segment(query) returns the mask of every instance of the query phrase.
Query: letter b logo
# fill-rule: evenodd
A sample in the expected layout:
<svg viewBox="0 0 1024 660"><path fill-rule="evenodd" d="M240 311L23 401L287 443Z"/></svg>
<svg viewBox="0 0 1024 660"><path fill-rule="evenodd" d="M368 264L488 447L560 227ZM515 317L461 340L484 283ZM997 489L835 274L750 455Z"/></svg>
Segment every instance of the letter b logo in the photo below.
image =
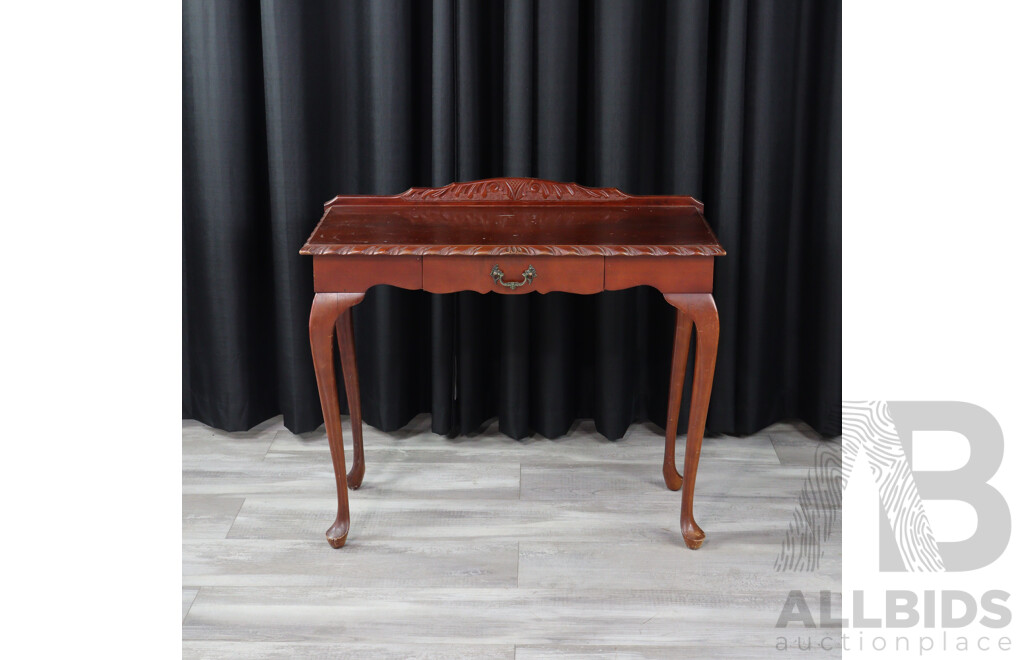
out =
<svg viewBox="0 0 1024 660"><path fill-rule="evenodd" d="M858 453L864 452L879 490L881 511L880 530L880 570L886 571L969 571L989 565L1003 553L1009 542L1011 525L1010 511L1003 496L987 482L997 471L1003 457L1003 435L998 423L991 414L979 406L962 402L904 402L849 402L844 405L844 487ZM962 435L970 445L968 462L958 469L949 471L912 471L912 436L915 431L951 431ZM922 503L926 500L956 500L969 504L977 514L977 529L970 538L955 542L936 542Z"/></svg>

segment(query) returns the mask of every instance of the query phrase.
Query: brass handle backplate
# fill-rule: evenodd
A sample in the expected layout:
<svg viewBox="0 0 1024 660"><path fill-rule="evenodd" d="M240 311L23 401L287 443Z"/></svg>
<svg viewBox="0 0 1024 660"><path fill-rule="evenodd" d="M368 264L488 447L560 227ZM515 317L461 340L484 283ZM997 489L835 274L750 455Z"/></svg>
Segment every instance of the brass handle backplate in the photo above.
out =
<svg viewBox="0 0 1024 660"><path fill-rule="evenodd" d="M507 282L503 281L504 273L496 263L490 271L490 275L495 283L514 290L517 288L531 283L534 278L537 277L537 272L531 264L527 269L522 273L523 279L521 282Z"/></svg>

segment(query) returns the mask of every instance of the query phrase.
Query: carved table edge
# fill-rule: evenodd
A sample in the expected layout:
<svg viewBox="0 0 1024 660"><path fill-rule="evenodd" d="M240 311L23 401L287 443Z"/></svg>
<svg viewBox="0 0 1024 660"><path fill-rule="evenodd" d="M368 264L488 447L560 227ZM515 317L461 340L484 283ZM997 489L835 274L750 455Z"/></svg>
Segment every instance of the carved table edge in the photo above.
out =
<svg viewBox="0 0 1024 660"><path fill-rule="evenodd" d="M615 257L644 256L726 256L725 250L717 246L690 246L591 245L432 245L351 244L307 244L299 251L302 256L342 256L346 255L391 256L445 255L460 256L515 256L576 256L580 257L595 256Z"/></svg>

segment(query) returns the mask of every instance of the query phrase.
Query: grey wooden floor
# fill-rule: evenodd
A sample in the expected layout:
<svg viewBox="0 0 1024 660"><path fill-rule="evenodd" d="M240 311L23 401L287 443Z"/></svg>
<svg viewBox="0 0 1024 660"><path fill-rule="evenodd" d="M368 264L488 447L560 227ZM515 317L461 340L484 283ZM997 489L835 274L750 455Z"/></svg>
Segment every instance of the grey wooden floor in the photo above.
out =
<svg viewBox="0 0 1024 660"><path fill-rule="evenodd" d="M777 572L773 567L820 440L804 427L780 424L747 439L722 436L705 439L694 513L709 537L699 552L684 547L678 528L680 495L665 489L660 471L663 440L655 426L634 425L624 440L609 442L583 421L565 438L516 441L498 434L495 425L476 437L446 438L429 433L429 416L420 416L399 432L387 434L365 427L367 473L362 488L350 494L352 525L346 547L333 551L323 537L335 515L334 481L325 433L294 436L276 418L247 433L224 433L191 421L183 422L183 651L189 658L586 658L789 657L775 650L778 637L785 635L791 645L814 630L774 628L789 591L800 588L816 614L819 590L841 590L841 536L836 528L817 571ZM823 652L793 650L800 657L822 657Z"/></svg>

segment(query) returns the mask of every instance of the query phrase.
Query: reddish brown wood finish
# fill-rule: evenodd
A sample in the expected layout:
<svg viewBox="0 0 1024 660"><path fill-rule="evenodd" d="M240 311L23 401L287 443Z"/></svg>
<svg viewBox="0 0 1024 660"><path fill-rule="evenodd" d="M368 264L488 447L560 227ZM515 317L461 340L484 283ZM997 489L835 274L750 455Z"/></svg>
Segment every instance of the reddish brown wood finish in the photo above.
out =
<svg viewBox="0 0 1024 660"><path fill-rule="evenodd" d="M605 290L616 290L643 285L649 285L663 292L690 293L711 292L713 277L713 258L709 257L608 257L605 261Z"/></svg>
<svg viewBox="0 0 1024 660"><path fill-rule="evenodd" d="M667 487L673 491L679 490L682 485L682 477L676 469L675 450L678 425L688 355L693 324L691 319L684 313L677 309L676 316L676 324L670 378L670 390L666 422L666 435L663 465L663 476Z"/></svg>
<svg viewBox="0 0 1024 660"><path fill-rule="evenodd" d="M360 394L358 382L358 373L354 345L354 334L351 307L346 307L341 312L335 324L337 340L352 428L354 460L351 470L346 477L349 488L356 489L360 487L365 471L362 431Z"/></svg>
<svg viewBox="0 0 1024 660"><path fill-rule="evenodd" d="M726 254L703 218L703 205L689 196L629 196L613 188L595 189L572 184L531 179L493 179L453 184L437 189L415 188L396 196L338 196L325 205L325 214L300 253L314 256L315 296L310 318L310 343L338 488L338 516L326 535L333 548L344 545L349 529L348 488L358 489L365 473L358 378L350 310L370 287L381 284L441 293L467 290L508 295L556 291L588 293L645 285L659 289L677 310L663 473L667 487L682 490L681 529L687 547L700 548L705 536L693 517L693 496L718 343L718 317L712 296L713 257ZM695 375L682 476L676 470L675 443L691 329L696 327ZM353 428L354 467L347 475L333 354L336 335Z"/></svg>
<svg viewBox="0 0 1024 660"><path fill-rule="evenodd" d="M416 256L394 257L385 257L383 262L380 257L353 255L343 259L330 257L314 257L314 290L318 292L364 292L373 285L386 284L408 289L421 289L422 270L421 257Z"/></svg>

